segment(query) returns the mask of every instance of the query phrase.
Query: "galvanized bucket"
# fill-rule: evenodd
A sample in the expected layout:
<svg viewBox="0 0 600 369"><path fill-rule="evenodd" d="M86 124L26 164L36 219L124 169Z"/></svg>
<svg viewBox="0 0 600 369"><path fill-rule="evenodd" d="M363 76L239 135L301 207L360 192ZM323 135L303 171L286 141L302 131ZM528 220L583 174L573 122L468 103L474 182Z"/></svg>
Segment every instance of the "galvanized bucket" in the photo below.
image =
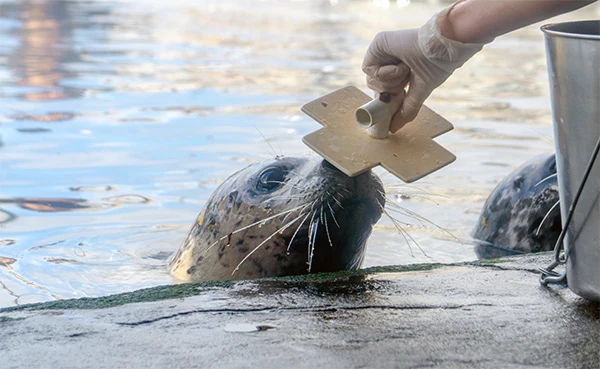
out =
<svg viewBox="0 0 600 369"><path fill-rule="evenodd" d="M546 39L547 60L551 91L561 213L564 227L569 210L600 136L600 21L582 21L547 25L542 27ZM564 240L567 282L570 289L577 294L588 299L600 301L600 157L593 165L575 208L573 215Z"/></svg>

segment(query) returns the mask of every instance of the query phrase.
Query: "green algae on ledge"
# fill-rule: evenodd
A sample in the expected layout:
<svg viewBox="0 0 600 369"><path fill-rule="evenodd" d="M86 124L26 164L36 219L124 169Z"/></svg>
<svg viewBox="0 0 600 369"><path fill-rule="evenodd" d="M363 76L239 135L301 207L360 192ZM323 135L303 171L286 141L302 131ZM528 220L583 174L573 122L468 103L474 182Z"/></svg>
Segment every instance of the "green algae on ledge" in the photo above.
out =
<svg viewBox="0 0 600 369"><path fill-rule="evenodd" d="M16 311L28 311L74 309L93 309L108 308L132 303L160 301L161 300L183 298L198 295L213 288L230 288L238 284L247 283L266 283L273 282L293 285L295 287L306 287L318 285L323 288L328 284L332 284L338 287L348 288L350 292L356 292L356 288L368 281L367 276L377 274L435 270L443 267L464 266L478 266L483 267L487 264L496 264L510 262L513 257L505 257L497 259L447 264L436 263L382 266L373 267L351 271L343 271L328 273L319 273L252 280L238 280L201 282L166 285L154 287L123 293L101 297L61 300L3 308L0 309L0 313L4 313Z"/></svg>

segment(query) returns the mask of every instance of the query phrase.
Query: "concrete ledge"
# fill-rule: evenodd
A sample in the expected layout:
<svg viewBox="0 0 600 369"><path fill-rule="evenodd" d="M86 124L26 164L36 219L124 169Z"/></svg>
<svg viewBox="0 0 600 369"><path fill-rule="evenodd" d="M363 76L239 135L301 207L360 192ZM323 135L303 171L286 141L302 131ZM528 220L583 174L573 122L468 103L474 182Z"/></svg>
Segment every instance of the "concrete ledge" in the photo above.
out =
<svg viewBox="0 0 600 369"><path fill-rule="evenodd" d="M362 271L251 281L172 285L94 299L67 300L0 310L0 348L3 368L196 368L348 368L352 367L379 368L525 368L596 368L600 362L600 305L577 297L564 287L545 288L539 285L536 267L548 265L551 255L544 254L523 256L473 263L375 268Z"/></svg>

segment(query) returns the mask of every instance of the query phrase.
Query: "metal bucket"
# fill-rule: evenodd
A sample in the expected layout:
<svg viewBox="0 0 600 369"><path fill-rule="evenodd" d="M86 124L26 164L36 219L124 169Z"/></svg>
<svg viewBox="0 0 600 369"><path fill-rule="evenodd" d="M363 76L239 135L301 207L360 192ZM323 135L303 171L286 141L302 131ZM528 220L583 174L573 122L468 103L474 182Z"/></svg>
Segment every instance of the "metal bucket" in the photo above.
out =
<svg viewBox="0 0 600 369"><path fill-rule="evenodd" d="M581 21L546 25L541 28L545 34L548 70L550 81L552 103L561 214L564 223L589 161L600 135L600 21ZM588 299L600 301L600 158L598 158L586 182L576 207L564 241L565 252L567 256L566 271L569 288L577 294Z"/></svg>

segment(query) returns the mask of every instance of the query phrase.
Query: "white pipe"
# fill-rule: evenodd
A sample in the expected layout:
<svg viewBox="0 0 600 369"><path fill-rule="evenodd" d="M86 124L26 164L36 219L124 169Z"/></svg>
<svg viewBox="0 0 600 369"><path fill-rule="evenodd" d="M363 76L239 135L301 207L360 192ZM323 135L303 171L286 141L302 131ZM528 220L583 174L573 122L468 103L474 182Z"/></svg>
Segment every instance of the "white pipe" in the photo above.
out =
<svg viewBox="0 0 600 369"><path fill-rule="evenodd" d="M356 109L355 114L355 118L358 124L365 129L370 136L379 139L383 139L387 137L393 115L395 114L399 107L400 103L397 99L392 99L388 102L381 101L380 99L376 99L367 103Z"/></svg>

